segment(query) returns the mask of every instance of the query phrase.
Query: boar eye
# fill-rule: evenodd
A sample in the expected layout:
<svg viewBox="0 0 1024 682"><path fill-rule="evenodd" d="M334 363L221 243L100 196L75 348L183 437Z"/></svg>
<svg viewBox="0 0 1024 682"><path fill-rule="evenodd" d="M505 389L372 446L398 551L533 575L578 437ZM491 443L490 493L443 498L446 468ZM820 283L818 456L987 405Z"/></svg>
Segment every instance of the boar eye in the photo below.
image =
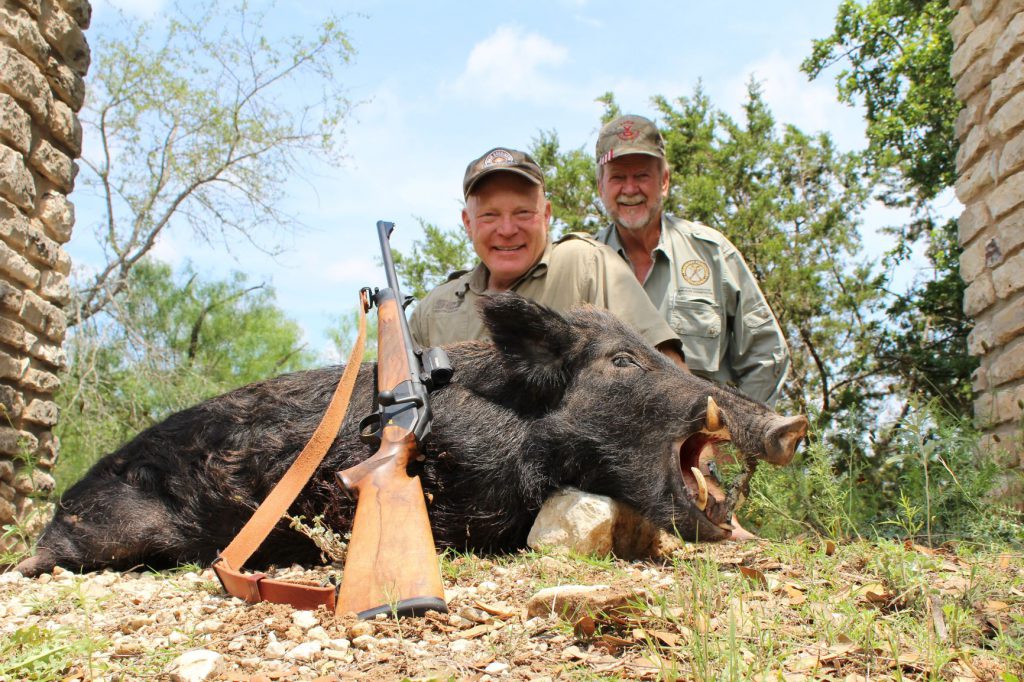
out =
<svg viewBox="0 0 1024 682"><path fill-rule="evenodd" d="M639 365L634 358L627 354L618 354L613 359L613 365L622 368L633 366L639 367Z"/></svg>

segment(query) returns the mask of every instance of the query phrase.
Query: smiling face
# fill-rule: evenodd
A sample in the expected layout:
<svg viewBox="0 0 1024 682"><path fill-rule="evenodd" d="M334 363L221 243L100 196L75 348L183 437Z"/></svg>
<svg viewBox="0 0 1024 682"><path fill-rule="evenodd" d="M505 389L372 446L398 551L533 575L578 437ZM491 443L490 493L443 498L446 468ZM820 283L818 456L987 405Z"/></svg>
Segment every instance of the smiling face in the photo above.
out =
<svg viewBox="0 0 1024 682"><path fill-rule="evenodd" d="M514 173L501 172L492 174L476 184L462 213L463 223L476 252L489 271L488 289L497 291L506 290L540 260L546 246L552 205L545 199L542 187Z"/></svg>
<svg viewBox="0 0 1024 682"><path fill-rule="evenodd" d="M669 173L667 166L658 158L644 154L630 154L610 160L602 167L599 185L600 196L607 212L616 225L627 230L642 230L648 228L659 228L663 202L668 193Z"/></svg>

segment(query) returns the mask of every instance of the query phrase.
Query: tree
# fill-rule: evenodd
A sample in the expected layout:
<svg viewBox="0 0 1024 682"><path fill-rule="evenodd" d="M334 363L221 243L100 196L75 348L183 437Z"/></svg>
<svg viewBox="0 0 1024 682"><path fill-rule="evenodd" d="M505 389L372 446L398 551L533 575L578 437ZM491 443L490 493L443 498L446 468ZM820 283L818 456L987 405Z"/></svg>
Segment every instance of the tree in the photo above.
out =
<svg viewBox="0 0 1024 682"><path fill-rule="evenodd" d="M172 225L188 226L199 241L227 246L240 238L273 250L262 242L262 231L286 229L295 221L278 207L287 181L303 173L307 156L330 162L339 161L338 132L349 105L342 92L337 72L352 56L352 46L334 18L298 37L273 36L265 13L256 12L243 3L232 9L215 3L194 18L180 9L161 26L121 17L120 29L125 36L99 34L94 53L99 56L90 75L90 94L80 119L89 140L82 157L84 190L96 193L103 208L95 228L106 259L78 290L71 323L76 325L108 307L123 290L133 270L152 248L163 231ZM304 86L282 97L283 86L298 82Z"/></svg>
<svg viewBox="0 0 1024 682"><path fill-rule="evenodd" d="M894 322L881 332L878 359L886 371L901 378L907 390L938 399L951 413L968 417L971 412L971 375L978 361L967 356L967 335L972 325L963 311L964 284L959 274L960 253L955 221L938 218L931 202L955 181L955 120L960 107L954 94L949 67L954 47L947 27L955 15L946 0L872 0L864 5L848 0L840 5L832 35L814 42L812 53L802 66L812 79L834 64L845 65L835 79L840 100L851 104L864 102L869 166L884 188L879 198L891 205L911 206L914 213L910 223L890 230L897 242L888 259L895 265L908 258L914 241L927 240L927 256L932 267L931 275L916 282L905 294L896 292L888 311Z"/></svg>
<svg viewBox="0 0 1024 682"><path fill-rule="evenodd" d="M424 240L414 240L410 255L406 255L393 248L392 250L396 273L405 289L404 293L420 300L431 289L447 280L451 273L469 269L477 258L464 229L460 227L444 230L432 224L419 220L424 233Z"/></svg>
<svg viewBox="0 0 1024 682"><path fill-rule="evenodd" d="M274 291L263 285L252 286L240 272L223 281L206 281L188 268L177 279L168 265L144 258L132 268L125 284L111 300L104 315L95 316L78 326L66 345L70 361L57 397L63 417L55 430L62 443L62 456L57 468L61 485L77 479L94 461L140 431L177 411L215 394L280 373L308 367L315 359L301 344L301 329L273 304Z"/></svg>

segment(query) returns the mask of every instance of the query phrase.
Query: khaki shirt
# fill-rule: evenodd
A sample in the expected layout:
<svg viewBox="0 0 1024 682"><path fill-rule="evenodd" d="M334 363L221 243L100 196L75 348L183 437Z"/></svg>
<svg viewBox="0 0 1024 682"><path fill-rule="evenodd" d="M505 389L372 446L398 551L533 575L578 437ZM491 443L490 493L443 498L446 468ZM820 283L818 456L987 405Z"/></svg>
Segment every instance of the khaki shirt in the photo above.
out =
<svg viewBox="0 0 1024 682"><path fill-rule="evenodd" d="M629 268L609 249L588 236L569 234L553 243L549 240L541 259L509 289L560 312L566 312L574 306L589 304L608 310L637 331L652 345L676 340L676 335L654 307ZM476 302L489 293L486 288L488 271L481 262L471 271L457 275L430 291L416 306L408 320L412 337L421 346L435 346L467 340L485 340L490 337L477 311Z"/></svg>
<svg viewBox="0 0 1024 682"><path fill-rule="evenodd" d="M724 235L709 227L663 214L661 237L652 254L653 266L643 285L651 300L681 339L686 363L694 373L721 383L732 383L749 396L772 405L777 400L789 366L789 352L783 333L756 281L738 250ZM612 247L629 262L614 225L597 233L596 238Z"/></svg>

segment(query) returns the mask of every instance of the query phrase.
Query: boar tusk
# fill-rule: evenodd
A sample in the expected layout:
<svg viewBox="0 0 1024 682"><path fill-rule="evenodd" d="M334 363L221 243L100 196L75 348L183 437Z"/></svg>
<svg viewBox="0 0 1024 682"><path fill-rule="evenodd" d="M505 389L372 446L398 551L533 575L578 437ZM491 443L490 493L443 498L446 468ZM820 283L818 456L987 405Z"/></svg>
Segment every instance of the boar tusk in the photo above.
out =
<svg viewBox="0 0 1024 682"><path fill-rule="evenodd" d="M696 499L696 505L699 510L703 511L706 509L708 500L708 490L706 481L701 471L696 467L691 467L691 471L693 474L697 484L698 492Z"/></svg>
<svg viewBox="0 0 1024 682"><path fill-rule="evenodd" d="M792 417L777 417L765 437L765 460L773 464L781 466L788 464L793 458L797 446L802 438L806 435L809 423L806 417L801 415Z"/></svg>
<svg viewBox="0 0 1024 682"><path fill-rule="evenodd" d="M721 414L719 407L712 397L708 395L707 402L707 408L705 420L705 425L708 432L716 432L720 430L722 425Z"/></svg>
<svg viewBox="0 0 1024 682"><path fill-rule="evenodd" d="M722 522L722 523L717 524L719 528L730 532L734 530L734 528L730 523L726 522Z"/></svg>

